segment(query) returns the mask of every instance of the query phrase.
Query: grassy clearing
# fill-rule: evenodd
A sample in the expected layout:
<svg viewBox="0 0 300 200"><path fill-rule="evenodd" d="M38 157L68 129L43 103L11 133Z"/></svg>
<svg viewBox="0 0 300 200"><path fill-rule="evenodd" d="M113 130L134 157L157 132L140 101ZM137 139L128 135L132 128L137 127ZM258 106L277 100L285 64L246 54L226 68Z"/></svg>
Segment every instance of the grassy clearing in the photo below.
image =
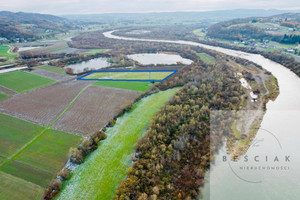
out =
<svg viewBox="0 0 300 200"><path fill-rule="evenodd" d="M197 54L203 62L207 63L208 64L215 64L216 63L216 59L213 57L205 53L197 53Z"/></svg>
<svg viewBox="0 0 300 200"><path fill-rule="evenodd" d="M10 97L11 96L5 93L0 91L0 101L6 99Z"/></svg>
<svg viewBox="0 0 300 200"><path fill-rule="evenodd" d="M66 75L66 71L62 68L57 67L53 66L45 65L40 66L35 67L35 68L41 69L52 72L59 74L61 74Z"/></svg>
<svg viewBox="0 0 300 200"><path fill-rule="evenodd" d="M131 155L134 149L134 145L137 141L145 132L150 119L160 108L164 104L174 95L178 88L154 94L139 101L133 108L131 112L127 113L118 119L114 127L107 131L108 138L100 145L98 149L89 156L84 163L77 168L72 174L71 179L66 182L66 184L57 199L112 199L114 193L117 188L120 181L126 177L126 172L131 163Z"/></svg>
<svg viewBox="0 0 300 200"><path fill-rule="evenodd" d="M46 78L30 73L29 73L22 71L14 71L12 72L11 72L0 74L0 85L1 85L15 91L20 93L31 89L46 85L55 82L54 80Z"/></svg>
<svg viewBox="0 0 300 200"><path fill-rule="evenodd" d="M49 172L53 174L63 167L68 156L68 152L71 147L78 145L81 137L79 136L69 134L59 131L49 129L46 133L42 135L39 139L27 147L26 150L16 157L16 161L17 160L30 165L41 169Z"/></svg>
<svg viewBox="0 0 300 200"><path fill-rule="evenodd" d="M110 49L94 49L92 50L91 50L82 54L86 55L90 55L93 54L102 53Z"/></svg>
<svg viewBox="0 0 300 200"><path fill-rule="evenodd" d="M10 59L14 58L15 54L11 53L8 53L8 51L10 47L6 45L2 45L4 46L0 46L0 57L5 57L7 60Z"/></svg>
<svg viewBox="0 0 300 200"><path fill-rule="evenodd" d="M113 79L118 80L123 79L132 80L136 79L141 80L162 80L174 72L96 72L83 78L85 79Z"/></svg>
<svg viewBox="0 0 300 200"><path fill-rule="evenodd" d="M153 84L152 84L148 82L140 82L122 81L98 81L94 83L94 85L108 87L110 87L124 89L137 91L141 91L143 92L147 90L148 88L152 87Z"/></svg>
<svg viewBox="0 0 300 200"><path fill-rule="evenodd" d="M0 122L1 120L0 127L0 154L3 156L8 156L12 154L18 149L29 141L35 136L42 131L43 127L40 126L29 122L25 121L0 113Z"/></svg>
<svg viewBox="0 0 300 200"><path fill-rule="evenodd" d="M24 200L38 200L40 199L44 189L34 184L26 182L25 180L16 177L0 171L0 199L11 200L21 199Z"/></svg>

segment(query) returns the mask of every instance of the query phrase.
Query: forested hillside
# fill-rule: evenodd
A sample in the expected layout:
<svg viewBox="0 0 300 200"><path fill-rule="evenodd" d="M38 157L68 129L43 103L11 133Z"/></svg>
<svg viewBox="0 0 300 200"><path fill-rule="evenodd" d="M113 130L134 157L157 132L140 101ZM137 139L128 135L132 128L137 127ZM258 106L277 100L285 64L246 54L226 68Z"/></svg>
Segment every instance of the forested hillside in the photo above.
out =
<svg viewBox="0 0 300 200"><path fill-rule="evenodd" d="M33 40L49 35L53 35L56 33L69 31L73 26L69 21L63 18L51 15L40 14L32 13L26 13L20 12L16 13L5 11L0 11L0 37L5 38L12 41L16 40L17 38L22 41L23 40Z"/></svg>
<svg viewBox="0 0 300 200"><path fill-rule="evenodd" d="M300 42L300 34L299 30L300 26L300 13L288 13L286 14L277 15L270 17L255 17L240 19L236 19L228 21L218 23L210 27L207 32L207 36L214 38L224 39L229 40L234 40L257 39L266 40L266 39L282 43L291 44L295 44Z"/></svg>

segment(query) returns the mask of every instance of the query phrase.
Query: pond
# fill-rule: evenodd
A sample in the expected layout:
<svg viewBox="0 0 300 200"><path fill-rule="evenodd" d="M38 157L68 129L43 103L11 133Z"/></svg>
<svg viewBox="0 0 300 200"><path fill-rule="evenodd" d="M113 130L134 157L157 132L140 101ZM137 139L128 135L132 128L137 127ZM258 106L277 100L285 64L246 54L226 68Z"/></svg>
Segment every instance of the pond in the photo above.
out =
<svg viewBox="0 0 300 200"><path fill-rule="evenodd" d="M68 65L63 68L67 69L65 68L70 68L72 69L74 74L82 73L82 72L94 70L100 69L111 66L112 65L108 62L108 58L100 57L101 58L97 58L86 61L79 63Z"/></svg>
<svg viewBox="0 0 300 200"><path fill-rule="evenodd" d="M175 64L180 63L188 65L192 63L193 61L189 59L184 58L179 55L174 54L160 53L145 53L143 54L136 54L128 55L127 57L133 60L138 62L143 65L160 65L158 64L167 65L171 65Z"/></svg>

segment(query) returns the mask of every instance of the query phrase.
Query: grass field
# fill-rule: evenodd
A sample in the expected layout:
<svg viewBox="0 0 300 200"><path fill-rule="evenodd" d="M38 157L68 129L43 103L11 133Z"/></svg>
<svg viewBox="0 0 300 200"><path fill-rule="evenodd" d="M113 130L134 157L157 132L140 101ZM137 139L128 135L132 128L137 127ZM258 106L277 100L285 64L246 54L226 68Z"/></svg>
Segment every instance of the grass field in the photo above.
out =
<svg viewBox="0 0 300 200"><path fill-rule="evenodd" d="M0 155L5 156L5 157L10 155L13 153L22 146L29 141L35 136L42 131L42 127L29 122L25 121L0 113L0 122L1 120L0 127Z"/></svg>
<svg viewBox="0 0 300 200"><path fill-rule="evenodd" d="M95 72L89 75L84 77L83 79L109 79L120 80L124 79L129 80L161 80L172 74L174 72L138 72L134 71L136 72Z"/></svg>
<svg viewBox="0 0 300 200"><path fill-rule="evenodd" d="M5 93L0 91L0 101L6 99L10 97L11 96Z"/></svg>
<svg viewBox="0 0 300 200"><path fill-rule="evenodd" d="M211 64L215 64L216 60L215 58L205 53L197 53L197 54L204 63Z"/></svg>
<svg viewBox="0 0 300 200"><path fill-rule="evenodd" d="M102 53L108 50L109 49L95 49L91 50L87 52L84 53L84 55L89 55L93 54Z"/></svg>
<svg viewBox="0 0 300 200"><path fill-rule="evenodd" d="M108 87L110 87L124 89L137 91L141 91L143 92L147 90L148 88L152 87L153 84L152 84L148 82L140 82L122 81L98 81L94 83L94 85Z"/></svg>
<svg viewBox="0 0 300 200"><path fill-rule="evenodd" d="M134 145L137 141L145 132L151 118L160 108L164 104L174 95L178 88L176 88L151 95L141 100L136 104L131 112L127 113L118 119L114 127L106 131L108 137L103 142L96 151L93 152L86 160L86 161L73 171L71 179L66 182L66 184L57 199L112 199L114 193L117 188L120 181L126 177L127 168L131 165L131 155L134 149Z"/></svg>
<svg viewBox="0 0 300 200"><path fill-rule="evenodd" d="M11 72L0 74L0 85L20 93L31 89L46 85L55 82L54 80L46 78L30 73L22 71L15 71Z"/></svg>
<svg viewBox="0 0 300 200"><path fill-rule="evenodd" d="M43 191L53 177L64 165L67 160L68 153L70 148L79 144L81 137L54 130L44 127L0 113L0 153L1 157L0 170L0 175L1 179L0 184L0 199L40 199ZM10 184L15 184L21 188L16 188ZM24 192L23 188L29 190ZM7 182L3 183L2 178ZM21 194L24 193L24 198Z"/></svg>
<svg viewBox="0 0 300 200"><path fill-rule="evenodd" d="M24 180L11 175L0 171L0 199L7 200L14 200L18 199L27 200L38 200L40 199L42 194L43 194L44 189L39 186L36 185L28 182Z"/></svg>
<svg viewBox="0 0 300 200"><path fill-rule="evenodd" d="M66 74L66 73L64 69L62 68L57 67L53 66L45 65L40 66L34 67L37 68L45 70L59 74L67 75Z"/></svg>
<svg viewBox="0 0 300 200"><path fill-rule="evenodd" d="M8 53L8 51L10 47L5 45L1 46L0 47L0 57L5 57L6 59L10 59L14 58L15 54L11 53Z"/></svg>
<svg viewBox="0 0 300 200"><path fill-rule="evenodd" d="M38 140L28 147L26 149L23 153L15 158L17 160L30 165L49 172L53 174L63 167L65 163L64 163L67 159L67 155L70 148L71 147L77 146L81 137L75 135L69 134L59 131L49 129L46 133L41 136Z"/></svg>

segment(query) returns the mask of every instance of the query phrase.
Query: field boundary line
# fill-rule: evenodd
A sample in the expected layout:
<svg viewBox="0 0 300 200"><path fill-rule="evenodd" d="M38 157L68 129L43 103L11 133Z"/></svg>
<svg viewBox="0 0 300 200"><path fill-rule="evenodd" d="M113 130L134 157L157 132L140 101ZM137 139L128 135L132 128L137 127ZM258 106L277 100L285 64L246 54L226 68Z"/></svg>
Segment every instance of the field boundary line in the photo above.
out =
<svg viewBox="0 0 300 200"><path fill-rule="evenodd" d="M44 128L41 132L25 144L14 153L11 155L5 158L5 159L0 165L0 167L4 165L18 156L22 153L29 147L38 139L42 136L49 130L50 130L52 125L66 112L69 108L77 99L90 85L88 85L82 89L73 99L65 108L56 118L56 119L51 122L50 124L45 127Z"/></svg>
<svg viewBox="0 0 300 200"><path fill-rule="evenodd" d="M84 87L73 99L65 108L52 122L48 125L49 129L57 120L59 120L61 117L72 105L81 95L90 85L88 85Z"/></svg>

